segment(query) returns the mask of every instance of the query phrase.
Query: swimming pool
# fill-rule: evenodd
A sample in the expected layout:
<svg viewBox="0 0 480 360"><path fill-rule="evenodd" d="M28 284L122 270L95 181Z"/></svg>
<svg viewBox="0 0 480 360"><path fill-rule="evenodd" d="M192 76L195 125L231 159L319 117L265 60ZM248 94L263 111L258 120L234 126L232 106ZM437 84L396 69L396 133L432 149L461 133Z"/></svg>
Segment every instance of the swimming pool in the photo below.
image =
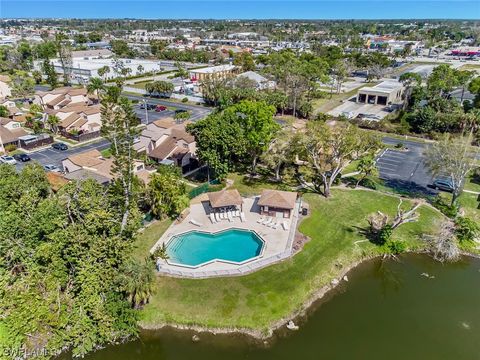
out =
<svg viewBox="0 0 480 360"><path fill-rule="evenodd" d="M195 267L216 260L234 263L241 263L261 255L264 245L263 240L253 231L237 229L229 229L214 233L208 233L200 231L191 231L181 234L172 237L167 246L168 262L183 265Z"/></svg>

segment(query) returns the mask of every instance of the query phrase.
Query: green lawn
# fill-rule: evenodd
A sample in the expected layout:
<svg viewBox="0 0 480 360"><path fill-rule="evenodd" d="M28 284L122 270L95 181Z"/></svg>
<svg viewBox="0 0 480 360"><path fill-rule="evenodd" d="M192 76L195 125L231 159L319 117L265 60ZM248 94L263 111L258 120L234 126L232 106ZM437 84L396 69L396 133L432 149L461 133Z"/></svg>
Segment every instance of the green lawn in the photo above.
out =
<svg viewBox="0 0 480 360"><path fill-rule="evenodd" d="M465 215L480 223L480 208L479 210L480 203L478 199L479 199L479 195L477 195L469 193L463 193L459 198L458 200L461 207L465 212Z"/></svg>
<svg viewBox="0 0 480 360"><path fill-rule="evenodd" d="M367 226L366 217L370 214L380 210L391 215L395 213L398 202L397 198L371 191L334 189L332 198L328 199L312 194L305 195L304 200L310 204L311 215L301 223L300 230L311 238L302 251L289 260L268 267L246 276L238 277L197 280L162 277L157 278L155 293L141 314L141 326L154 327L160 324L171 323L228 328L245 328L265 331L271 324L289 315L300 307L316 291L339 275L341 268L370 255L379 254L379 248L367 241L355 244L357 240L366 240L357 229ZM440 214L431 208L423 206L420 210L420 222L405 224L395 231L394 239L407 241L410 246L414 248L420 245L418 238L420 234L433 232L441 218ZM157 230L149 229L160 237L162 227ZM144 236L149 239L147 231Z"/></svg>
<svg viewBox="0 0 480 360"><path fill-rule="evenodd" d="M285 188L285 186L275 182L268 181L265 176L258 179L253 179L248 177L243 174L235 173L230 173L227 177L228 180L233 180L233 185L229 188L237 189L241 195L247 197L257 195L261 193L263 189L275 189L280 190L280 188Z"/></svg>
<svg viewBox="0 0 480 360"><path fill-rule="evenodd" d="M471 173L467 178L465 183L465 187L463 187L467 190L473 191L480 192L480 179L475 177L473 173Z"/></svg>
<svg viewBox="0 0 480 360"><path fill-rule="evenodd" d="M133 258L143 261L143 259L149 255L149 250L158 240L171 224L172 220L168 219L156 221L146 228L138 235L134 245L134 249L132 253Z"/></svg>

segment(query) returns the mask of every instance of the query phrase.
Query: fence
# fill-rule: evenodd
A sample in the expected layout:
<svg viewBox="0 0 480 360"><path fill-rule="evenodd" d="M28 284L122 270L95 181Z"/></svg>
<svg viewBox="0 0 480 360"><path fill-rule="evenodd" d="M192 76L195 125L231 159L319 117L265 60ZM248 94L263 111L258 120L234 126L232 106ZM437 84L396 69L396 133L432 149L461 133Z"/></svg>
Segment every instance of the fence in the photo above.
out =
<svg viewBox="0 0 480 360"><path fill-rule="evenodd" d="M76 141L81 142L89 140L96 138L100 136L100 130L98 131L90 132L78 134L72 134L66 131L61 131L61 135L69 139Z"/></svg>
<svg viewBox="0 0 480 360"><path fill-rule="evenodd" d="M213 180L211 181L203 184L193 189L188 193L188 198L192 199L204 193L214 191L220 190L219 187L222 187L221 182L218 180Z"/></svg>

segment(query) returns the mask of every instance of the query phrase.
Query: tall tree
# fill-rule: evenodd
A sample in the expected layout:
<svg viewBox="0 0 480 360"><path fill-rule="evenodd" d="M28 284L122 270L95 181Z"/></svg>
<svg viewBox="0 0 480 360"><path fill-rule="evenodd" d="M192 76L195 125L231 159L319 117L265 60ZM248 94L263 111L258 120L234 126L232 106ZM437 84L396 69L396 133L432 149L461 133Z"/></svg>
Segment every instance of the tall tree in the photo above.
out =
<svg viewBox="0 0 480 360"><path fill-rule="evenodd" d="M174 217L178 216L188 205L189 200L186 194L186 186L181 177L180 171L177 167L161 165L158 169L157 172L152 175L147 190L148 201L151 207L152 212L157 218Z"/></svg>
<svg viewBox="0 0 480 360"><path fill-rule="evenodd" d="M127 98L120 96L121 92L121 88L114 86L108 86L101 95L102 134L110 142L112 155L114 160L113 165L112 172L114 176L119 198L118 209L122 215L120 231L120 235L128 234L127 230L131 228L131 221L136 220L132 215L132 209L136 209L136 200L135 185L136 177L134 173L135 152L133 149L133 143L135 138L138 134L136 115L130 102Z"/></svg>
<svg viewBox="0 0 480 360"><path fill-rule="evenodd" d="M473 153L474 149L471 145L472 139L472 134L458 138L447 135L440 141L435 143L428 147L425 153L425 162L431 173L437 176L442 175L448 177L452 187L452 195L451 206L455 206L458 198L462 193L466 176L477 166L475 157L479 154L477 149L477 154Z"/></svg>
<svg viewBox="0 0 480 360"><path fill-rule="evenodd" d="M63 83L67 86L71 84L71 77L73 65L71 44L70 41L66 35L61 33L56 35L55 39L58 53L58 57L63 71Z"/></svg>
<svg viewBox="0 0 480 360"><path fill-rule="evenodd" d="M275 111L274 107L263 102L256 102L246 100L227 108L222 115L231 121L231 123L236 122L243 129L242 133L245 139L247 146L247 151L250 156L252 163L252 172L255 173L257 164L258 157L268 148L269 144L274 137L276 132L280 128L273 118Z"/></svg>
<svg viewBox="0 0 480 360"><path fill-rule="evenodd" d="M326 197L330 197L330 188L337 178L348 164L369 154L373 154L380 146L378 139L369 133L361 132L356 126L349 124L332 127L322 122L315 121L307 124L306 131L299 134L298 147L298 153L300 160L304 161L305 165L300 168L302 182L306 187L321 193Z"/></svg>

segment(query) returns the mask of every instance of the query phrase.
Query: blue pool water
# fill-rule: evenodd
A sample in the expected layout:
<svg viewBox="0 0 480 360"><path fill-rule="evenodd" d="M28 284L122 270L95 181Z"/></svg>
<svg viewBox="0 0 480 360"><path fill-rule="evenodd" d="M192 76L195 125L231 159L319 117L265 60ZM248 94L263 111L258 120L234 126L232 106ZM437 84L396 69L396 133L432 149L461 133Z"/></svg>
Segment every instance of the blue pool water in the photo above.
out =
<svg viewBox="0 0 480 360"><path fill-rule="evenodd" d="M193 231L173 237L167 247L167 252L169 256L169 261L174 263L192 266L196 266L215 259L236 262L241 262L257 256L261 253L263 242L254 232L246 230L230 229L215 234Z"/></svg>

